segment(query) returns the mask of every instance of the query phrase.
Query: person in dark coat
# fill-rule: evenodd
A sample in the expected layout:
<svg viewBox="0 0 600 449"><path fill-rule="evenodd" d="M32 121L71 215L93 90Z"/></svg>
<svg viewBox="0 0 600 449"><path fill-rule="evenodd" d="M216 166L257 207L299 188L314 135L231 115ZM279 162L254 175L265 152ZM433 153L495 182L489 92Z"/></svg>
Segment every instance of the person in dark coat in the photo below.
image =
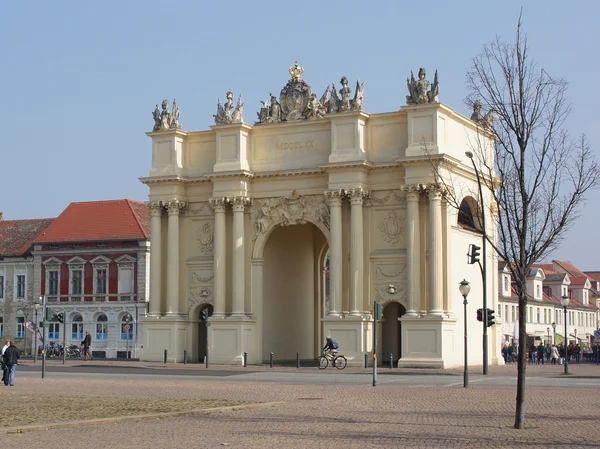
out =
<svg viewBox="0 0 600 449"><path fill-rule="evenodd" d="M93 357L91 353L91 336L87 330L85 333L84 341L83 339L82 344L84 348L84 356L86 360L89 355L91 361L92 359L93 361Z"/></svg>
<svg viewBox="0 0 600 449"><path fill-rule="evenodd" d="M10 341L10 345L5 351L3 357L4 362L6 366L6 373L4 377L4 386L14 386L16 367L19 357L20 357L19 352L13 341Z"/></svg>

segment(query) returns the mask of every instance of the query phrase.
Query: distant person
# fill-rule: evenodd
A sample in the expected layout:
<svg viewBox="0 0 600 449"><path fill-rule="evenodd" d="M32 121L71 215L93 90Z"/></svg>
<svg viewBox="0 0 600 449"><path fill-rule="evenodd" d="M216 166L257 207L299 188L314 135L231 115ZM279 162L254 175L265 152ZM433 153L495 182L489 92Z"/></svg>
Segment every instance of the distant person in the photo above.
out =
<svg viewBox="0 0 600 449"><path fill-rule="evenodd" d="M551 362L554 366L557 362L558 357L559 359L559 353L558 348L554 345L552 345L551 350L551 354L550 359L551 357Z"/></svg>
<svg viewBox="0 0 600 449"><path fill-rule="evenodd" d="M544 364L545 348L543 341L537 348L537 364Z"/></svg>
<svg viewBox="0 0 600 449"><path fill-rule="evenodd" d="M327 336L326 339L326 343L323 349L323 351L337 352L337 349L339 349L339 345L329 336Z"/></svg>
<svg viewBox="0 0 600 449"><path fill-rule="evenodd" d="M0 354L0 363L2 370L3 373L2 378L2 382L4 382L6 374L6 366L4 362L3 356L6 350L10 345L10 340L6 339L5 344L2 348Z"/></svg>
<svg viewBox="0 0 600 449"><path fill-rule="evenodd" d="M10 345L4 352L2 357L6 366L6 372L4 376L4 386L14 386L15 375L17 362L20 356L17 348L14 343L14 341L10 341Z"/></svg>
<svg viewBox="0 0 600 449"><path fill-rule="evenodd" d="M85 333L84 341L83 339L82 344L84 348L84 357L86 361L89 355L90 360L93 360L93 357L91 353L91 336L87 330Z"/></svg>

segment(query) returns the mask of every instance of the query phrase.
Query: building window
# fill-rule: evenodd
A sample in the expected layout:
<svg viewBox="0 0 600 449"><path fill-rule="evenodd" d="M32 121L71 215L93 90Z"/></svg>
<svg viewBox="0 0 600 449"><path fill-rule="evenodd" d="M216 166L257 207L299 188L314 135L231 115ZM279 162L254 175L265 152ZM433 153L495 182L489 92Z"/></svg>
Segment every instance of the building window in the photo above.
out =
<svg viewBox="0 0 600 449"><path fill-rule="evenodd" d="M98 269L96 272L96 294L106 294L107 292L107 270L105 269Z"/></svg>
<svg viewBox="0 0 600 449"><path fill-rule="evenodd" d="M58 271L49 271L47 272L48 276L48 295L53 296L57 296L58 294Z"/></svg>
<svg viewBox="0 0 600 449"><path fill-rule="evenodd" d="M505 321L508 321L509 307L508 305L505 305Z"/></svg>
<svg viewBox="0 0 600 449"><path fill-rule="evenodd" d="M108 334L108 322L106 315L102 314L97 318L96 329L96 340L107 340Z"/></svg>
<svg viewBox="0 0 600 449"><path fill-rule="evenodd" d="M20 339L24 338L25 326L25 321L24 317L17 317L17 327L16 338Z"/></svg>
<svg viewBox="0 0 600 449"><path fill-rule="evenodd" d="M536 307L536 313L537 323L541 323L540 317L541 315L539 306L537 309Z"/></svg>
<svg viewBox="0 0 600 449"><path fill-rule="evenodd" d="M4 276L2 275L0 275L0 299L3 299L4 297Z"/></svg>
<svg viewBox="0 0 600 449"><path fill-rule="evenodd" d="M16 297L17 299L21 299L25 298L25 275L17 275L16 278L17 278L16 287Z"/></svg>
<svg viewBox="0 0 600 449"><path fill-rule="evenodd" d="M72 322L71 339L73 340L82 341L83 339L83 320L81 314L77 314L73 317Z"/></svg>
<svg viewBox="0 0 600 449"><path fill-rule="evenodd" d="M537 298L541 298L541 290L540 285L536 285L536 296Z"/></svg>
<svg viewBox="0 0 600 449"><path fill-rule="evenodd" d="M133 338L133 325L134 327L133 321L131 315L126 315L122 318L121 323L121 340L132 340Z"/></svg>
<svg viewBox="0 0 600 449"><path fill-rule="evenodd" d="M472 210L469 203L467 199L463 199L460 205L459 209L458 220L458 224L472 230L476 230L475 222Z"/></svg>
<svg viewBox="0 0 600 449"><path fill-rule="evenodd" d="M71 271L71 295L81 295L82 293L82 270L75 270Z"/></svg>
<svg viewBox="0 0 600 449"><path fill-rule="evenodd" d="M0 316L0 338L4 336L3 323L3 316Z"/></svg>
<svg viewBox="0 0 600 449"><path fill-rule="evenodd" d="M508 276L505 276L504 279L504 288L505 292L509 292L509 280Z"/></svg>
<svg viewBox="0 0 600 449"><path fill-rule="evenodd" d="M57 340L59 339L60 329L60 323L49 323L48 328L48 338L51 340Z"/></svg>

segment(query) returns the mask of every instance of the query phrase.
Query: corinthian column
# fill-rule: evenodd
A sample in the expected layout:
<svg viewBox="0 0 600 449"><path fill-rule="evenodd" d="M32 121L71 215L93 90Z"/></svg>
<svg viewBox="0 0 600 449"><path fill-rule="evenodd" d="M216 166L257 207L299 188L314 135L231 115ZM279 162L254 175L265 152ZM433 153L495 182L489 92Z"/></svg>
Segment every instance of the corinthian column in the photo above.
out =
<svg viewBox="0 0 600 449"><path fill-rule="evenodd" d="M421 253L420 248L419 217L419 186L408 186L406 190L407 192L407 228L406 226L407 238L408 280L408 307L406 315L416 315L417 300L420 299L420 257Z"/></svg>
<svg viewBox="0 0 600 449"><path fill-rule="evenodd" d="M161 201L154 201L147 204L151 211L150 258L150 287L149 310L149 315L157 315L161 313L161 261L161 219L163 208Z"/></svg>
<svg viewBox="0 0 600 449"><path fill-rule="evenodd" d="M330 211L330 306L329 315L340 315L342 296L342 215L341 210L342 190L324 192L329 201Z"/></svg>
<svg viewBox="0 0 600 449"><path fill-rule="evenodd" d="M167 301L166 314L171 315L175 315L179 313L179 269L180 265L179 248L180 243L179 238L179 216L181 211L187 204L179 200L171 200L166 205L168 212L168 240L167 263Z"/></svg>
<svg viewBox="0 0 600 449"><path fill-rule="evenodd" d="M232 255L233 259L232 268L232 314L239 316L245 315L245 265L244 242L244 211L247 205L251 202L247 197L234 197L231 201L233 208L233 236Z"/></svg>
<svg viewBox="0 0 600 449"><path fill-rule="evenodd" d="M214 305L213 316L223 316L225 312L226 271L226 232L225 209L227 202L226 198L211 198L210 204L215 214L214 235L214 279L213 283Z"/></svg>
<svg viewBox="0 0 600 449"><path fill-rule="evenodd" d="M442 224L441 201L442 196L439 188L430 186L429 191L430 226L429 233L429 265L430 301L428 313L434 315L443 315L442 281L443 269L442 265L443 261L442 248Z"/></svg>
<svg viewBox="0 0 600 449"><path fill-rule="evenodd" d="M369 194L361 188L349 190L348 194L351 200L351 216L350 231L351 235L350 250L350 315L357 316L364 310L363 299L364 261L363 257L364 239L363 230L363 200Z"/></svg>

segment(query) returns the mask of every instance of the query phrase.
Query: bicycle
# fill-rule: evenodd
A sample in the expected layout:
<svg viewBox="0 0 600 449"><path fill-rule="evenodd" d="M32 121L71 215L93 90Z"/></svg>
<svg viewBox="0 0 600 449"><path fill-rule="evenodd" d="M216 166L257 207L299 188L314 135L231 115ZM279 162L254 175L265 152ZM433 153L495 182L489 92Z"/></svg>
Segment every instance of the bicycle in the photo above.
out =
<svg viewBox="0 0 600 449"><path fill-rule="evenodd" d="M347 360L344 355L339 355L335 352L327 351L323 351L321 356L319 356L317 360L319 369L326 369L330 362L333 367L341 370L345 368L347 364Z"/></svg>

